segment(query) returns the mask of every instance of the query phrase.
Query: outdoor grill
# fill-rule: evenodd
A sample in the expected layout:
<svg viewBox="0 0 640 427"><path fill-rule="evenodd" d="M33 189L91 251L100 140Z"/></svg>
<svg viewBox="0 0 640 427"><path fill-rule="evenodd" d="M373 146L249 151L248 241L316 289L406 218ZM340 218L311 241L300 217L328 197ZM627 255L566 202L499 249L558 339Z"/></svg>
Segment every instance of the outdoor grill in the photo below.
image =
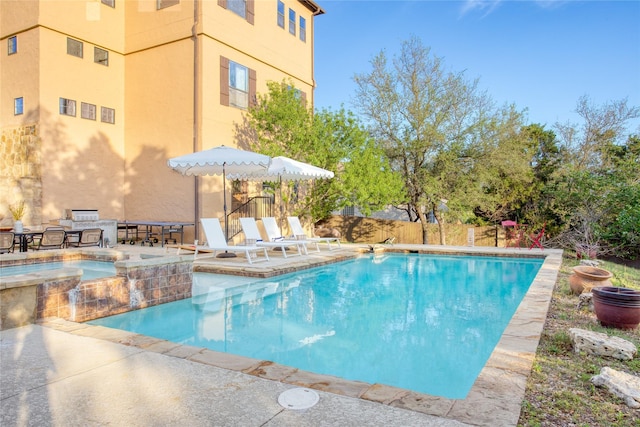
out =
<svg viewBox="0 0 640 427"><path fill-rule="evenodd" d="M109 246L117 244L117 220L113 219L100 219L99 213L97 209L65 209L64 218L58 221L60 226L62 226L71 231L83 230L93 228L99 228L103 230L103 246Z"/></svg>
<svg viewBox="0 0 640 427"><path fill-rule="evenodd" d="M98 210L92 209L65 209L65 219L75 221L99 221L99 215Z"/></svg>

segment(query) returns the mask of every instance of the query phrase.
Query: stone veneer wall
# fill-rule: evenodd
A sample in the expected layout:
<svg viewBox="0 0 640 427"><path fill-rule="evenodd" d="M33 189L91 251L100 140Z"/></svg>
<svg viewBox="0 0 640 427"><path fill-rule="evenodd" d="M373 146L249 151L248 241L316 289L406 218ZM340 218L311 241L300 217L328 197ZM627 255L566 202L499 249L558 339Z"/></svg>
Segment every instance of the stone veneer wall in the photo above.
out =
<svg viewBox="0 0 640 427"><path fill-rule="evenodd" d="M0 288L2 329L6 329L24 325L49 317L57 317L67 320L81 322L174 301L191 297L192 285L193 260L186 256L169 256L136 261L124 260L115 262L117 276L100 279L81 281L81 273L79 269L68 268L38 272L26 275L3 278ZM48 258L50 262L71 259L87 259L83 254L50 251ZM30 264L37 260L42 261L41 257L20 257L23 264ZM114 255L96 253L89 258L106 260ZM1 265L15 264L17 260L2 260Z"/></svg>
<svg viewBox="0 0 640 427"><path fill-rule="evenodd" d="M4 128L0 137L0 186L3 190L0 194L0 226L13 226L13 220L8 209L9 205L24 200L27 207L26 215L23 219L24 224L42 224L42 189L41 144L38 125L33 124L14 128Z"/></svg>

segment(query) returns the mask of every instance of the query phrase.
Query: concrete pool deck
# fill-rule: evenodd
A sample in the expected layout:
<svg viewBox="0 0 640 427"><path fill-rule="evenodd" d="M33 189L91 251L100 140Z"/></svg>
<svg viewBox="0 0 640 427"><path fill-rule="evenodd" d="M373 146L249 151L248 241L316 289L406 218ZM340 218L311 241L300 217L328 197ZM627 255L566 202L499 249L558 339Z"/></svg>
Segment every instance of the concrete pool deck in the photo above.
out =
<svg viewBox="0 0 640 427"><path fill-rule="evenodd" d="M2 375L0 425L26 425L38 420L51 425L87 424L146 425L215 425L272 426L283 425L310 426L325 425L454 426L465 425L509 426L517 424L524 393L562 258L562 251L469 247L449 247L414 245L395 245L386 248L396 251L443 253L468 253L504 256L545 255L545 262L466 399L456 400L426 395L377 384L373 385L315 374L272 363L169 342L128 332L53 319L35 325L3 331L0 342ZM249 265L242 257L228 259L206 258L195 260L195 270L224 271L253 276L277 274L353 257L367 245L344 245L342 250L311 252L308 256L283 258L271 253L272 262ZM302 411L284 409L276 402L280 393L293 387L305 387L317 390L321 401L312 408ZM117 249L129 252L131 256L160 255L165 249L121 245Z"/></svg>

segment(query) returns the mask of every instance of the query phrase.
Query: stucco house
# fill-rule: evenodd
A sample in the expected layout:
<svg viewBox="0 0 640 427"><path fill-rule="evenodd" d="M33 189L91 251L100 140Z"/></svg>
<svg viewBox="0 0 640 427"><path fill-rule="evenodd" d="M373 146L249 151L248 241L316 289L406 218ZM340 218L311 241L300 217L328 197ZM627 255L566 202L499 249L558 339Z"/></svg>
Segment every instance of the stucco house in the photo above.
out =
<svg viewBox="0 0 640 427"><path fill-rule="evenodd" d="M9 224L8 205L24 199L28 206L24 224L41 225L60 218L67 209L98 209L101 218L196 221L203 216L222 216L222 180L219 176L198 178L180 176L167 167L168 158L221 145L234 145L234 127L257 93L266 90L267 81L290 80L312 106L314 83L314 19L325 12L312 0L1 0L0 7L0 124L1 128L0 213Z"/></svg>

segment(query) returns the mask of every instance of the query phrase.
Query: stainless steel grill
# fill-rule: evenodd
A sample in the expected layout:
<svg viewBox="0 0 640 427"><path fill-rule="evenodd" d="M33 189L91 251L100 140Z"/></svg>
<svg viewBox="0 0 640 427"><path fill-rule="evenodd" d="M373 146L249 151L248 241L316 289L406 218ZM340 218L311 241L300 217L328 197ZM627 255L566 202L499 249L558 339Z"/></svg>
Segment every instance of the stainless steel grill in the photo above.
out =
<svg viewBox="0 0 640 427"><path fill-rule="evenodd" d="M92 209L65 209L65 219L75 221L99 221L99 215L98 210Z"/></svg>

